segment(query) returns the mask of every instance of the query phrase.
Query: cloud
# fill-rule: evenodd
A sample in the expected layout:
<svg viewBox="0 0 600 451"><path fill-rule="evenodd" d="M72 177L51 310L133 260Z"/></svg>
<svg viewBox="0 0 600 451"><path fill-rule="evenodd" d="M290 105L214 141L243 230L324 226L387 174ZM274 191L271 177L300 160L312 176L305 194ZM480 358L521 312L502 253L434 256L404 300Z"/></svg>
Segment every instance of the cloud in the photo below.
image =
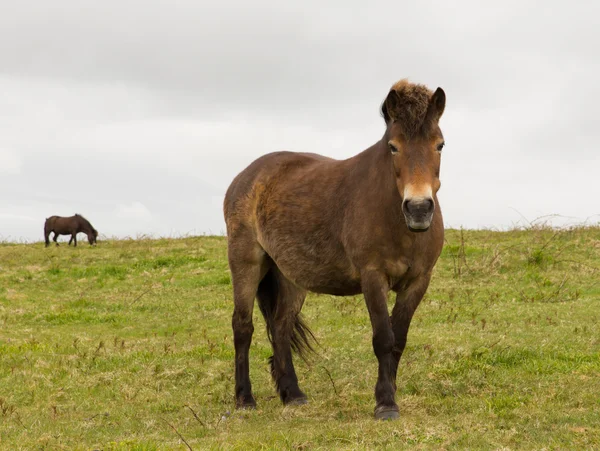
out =
<svg viewBox="0 0 600 451"><path fill-rule="evenodd" d="M595 179L600 160L594 146L600 140L593 100L600 94L597 19L600 2L545 3L542 9L535 0L509 0L491 5L469 0L454 4L447 2L348 1L288 3L271 0L217 2L120 0L85 5L73 0L57 0L47 4L28 0L12 3L0 17L0 92L0 202L6 214L31 216L85 214L100 231L109 235L166 234L224 230L220 200L232 178L254 159L266 153L283 149L322 153L335 158L348 158L376 142L384 133L379 108L390 86L401 77L445 89L449 101L441 123L447 143L443 156L441 202L447 226L507 226L521 218L515 209L528 218L555 213L584 219L599 212L589 196L597 190ZM38 237L40 227L15 220L0 222L0 234ZM133 207L137 201L150 212L152 218Z"/></svg>
<svg viewBox="0 0 600 451"><path fill-rule="evenodd" d="M21 171L22 162L20 158L16 154L14 151L4 150L6 149L0 149L0 174L19 174Z"/></svg>
<svg viewBox="0 0 600 451"><path fill-rule="evenodd" d="M116 216L122 219L127 220L142 221L147 222L152 220L152 215L149 209L145 205L140 202L135 201L130 204L126 205L121 204L116 207Z"/></svg>
<svg viewBox="0 0 600 451"><path fill-rule="evenodd" d="M0 213L0 219L5 220L27 221L34 221L37 219L36 218L26 215L22 215L10 213Z"/></svg>

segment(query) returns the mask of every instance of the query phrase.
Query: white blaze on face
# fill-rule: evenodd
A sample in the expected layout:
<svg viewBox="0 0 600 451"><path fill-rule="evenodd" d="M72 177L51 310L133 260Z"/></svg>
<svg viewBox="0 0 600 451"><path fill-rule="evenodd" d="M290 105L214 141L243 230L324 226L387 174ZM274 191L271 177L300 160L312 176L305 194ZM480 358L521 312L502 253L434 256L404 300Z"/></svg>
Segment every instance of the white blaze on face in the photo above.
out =
<svg viewBox="0 0 600 451"><path fill-rule="evenodd" d="M404 190L403 200L405 201L409 200L412 201L416 201L428 199L433 199L432 186L424 184L422 185L407 184Z"/></svg>

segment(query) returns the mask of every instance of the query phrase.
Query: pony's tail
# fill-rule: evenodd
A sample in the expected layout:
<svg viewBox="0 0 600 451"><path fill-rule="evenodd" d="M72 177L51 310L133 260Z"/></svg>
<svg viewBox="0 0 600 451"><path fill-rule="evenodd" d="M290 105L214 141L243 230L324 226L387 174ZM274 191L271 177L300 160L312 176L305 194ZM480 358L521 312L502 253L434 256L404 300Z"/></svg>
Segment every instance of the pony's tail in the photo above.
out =
<svg viewBox="0 0 600 451"><path fill-rule="evenodd" d="M44 225L44 234L46 248L50 243L49 238L50 231L51 233L50 226L50 218L46 218Z"/></svg>
<svg viewBox="0 0 600 451"><path fill-rule="evenodd" d="M270 342L272 343L275 325L274 318L278 303L286 301L288 296L290 302L294 302L294 296L298 295L298 289L280 274L278 270L275 268L269 271L260 283L257 292L258 305L267 325L267 335ZM300 356L305 362L310 353L316 353L312 345L313 342L318 344L316 338L303 319L299 312L294 321L294 326L290 342L292 350Z"/></svg>

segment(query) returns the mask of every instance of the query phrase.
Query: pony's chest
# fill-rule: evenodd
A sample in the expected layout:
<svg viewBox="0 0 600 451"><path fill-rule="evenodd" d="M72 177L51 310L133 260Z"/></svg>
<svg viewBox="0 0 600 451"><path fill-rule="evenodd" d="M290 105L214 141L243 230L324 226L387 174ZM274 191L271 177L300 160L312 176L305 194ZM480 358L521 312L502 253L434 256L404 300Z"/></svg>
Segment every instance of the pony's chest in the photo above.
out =
<svg viewBox="0 0 600 451"><path fill-rule="evenodd" d="M385 260L383 266L383 270L387 277L390 288L395 286L399 283L409 274L411 269L412 263L410 259L405 257L398 258L390 258Z"/></svg>
<svg viewBox="0 0 600 451"><path fill-rule="evenodd" d="M397 278L401 278L407 274L410 268L411 264L410 259L403 257L393 259L386 259L384 263L384 270L388 277L396 279Z"/></svg>

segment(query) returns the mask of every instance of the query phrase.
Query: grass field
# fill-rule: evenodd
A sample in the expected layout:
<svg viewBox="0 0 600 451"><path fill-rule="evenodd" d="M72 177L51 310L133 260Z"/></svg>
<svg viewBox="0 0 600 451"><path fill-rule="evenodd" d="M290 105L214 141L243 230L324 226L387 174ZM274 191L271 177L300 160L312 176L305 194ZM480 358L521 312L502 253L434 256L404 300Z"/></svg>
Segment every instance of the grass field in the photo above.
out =
<svg viewBox="0 0 600 451"><path fill-rule="evenodd" d="M284 408L276 395L268 370L269 347L260 313L255 308L255 333L251 351L251 375L258 406L257 411L233 411L233 352L231 326L232 297L224 237L203 237L101 241L95 249L86 245L43 248L43 244L0 244L0 449L75 449L132 450L225 448L230 449L584 449L600 448L600 227L581 227L560 231L543 228L505 232L448 230L446 245L427 294L414 319L398 377L401 420L383 423L372 420L377 364L371 348L371 326L362 297L309 296L303 311L321 345L309 363L297 362L300 385L311 401L307 406Z"/></svg>

